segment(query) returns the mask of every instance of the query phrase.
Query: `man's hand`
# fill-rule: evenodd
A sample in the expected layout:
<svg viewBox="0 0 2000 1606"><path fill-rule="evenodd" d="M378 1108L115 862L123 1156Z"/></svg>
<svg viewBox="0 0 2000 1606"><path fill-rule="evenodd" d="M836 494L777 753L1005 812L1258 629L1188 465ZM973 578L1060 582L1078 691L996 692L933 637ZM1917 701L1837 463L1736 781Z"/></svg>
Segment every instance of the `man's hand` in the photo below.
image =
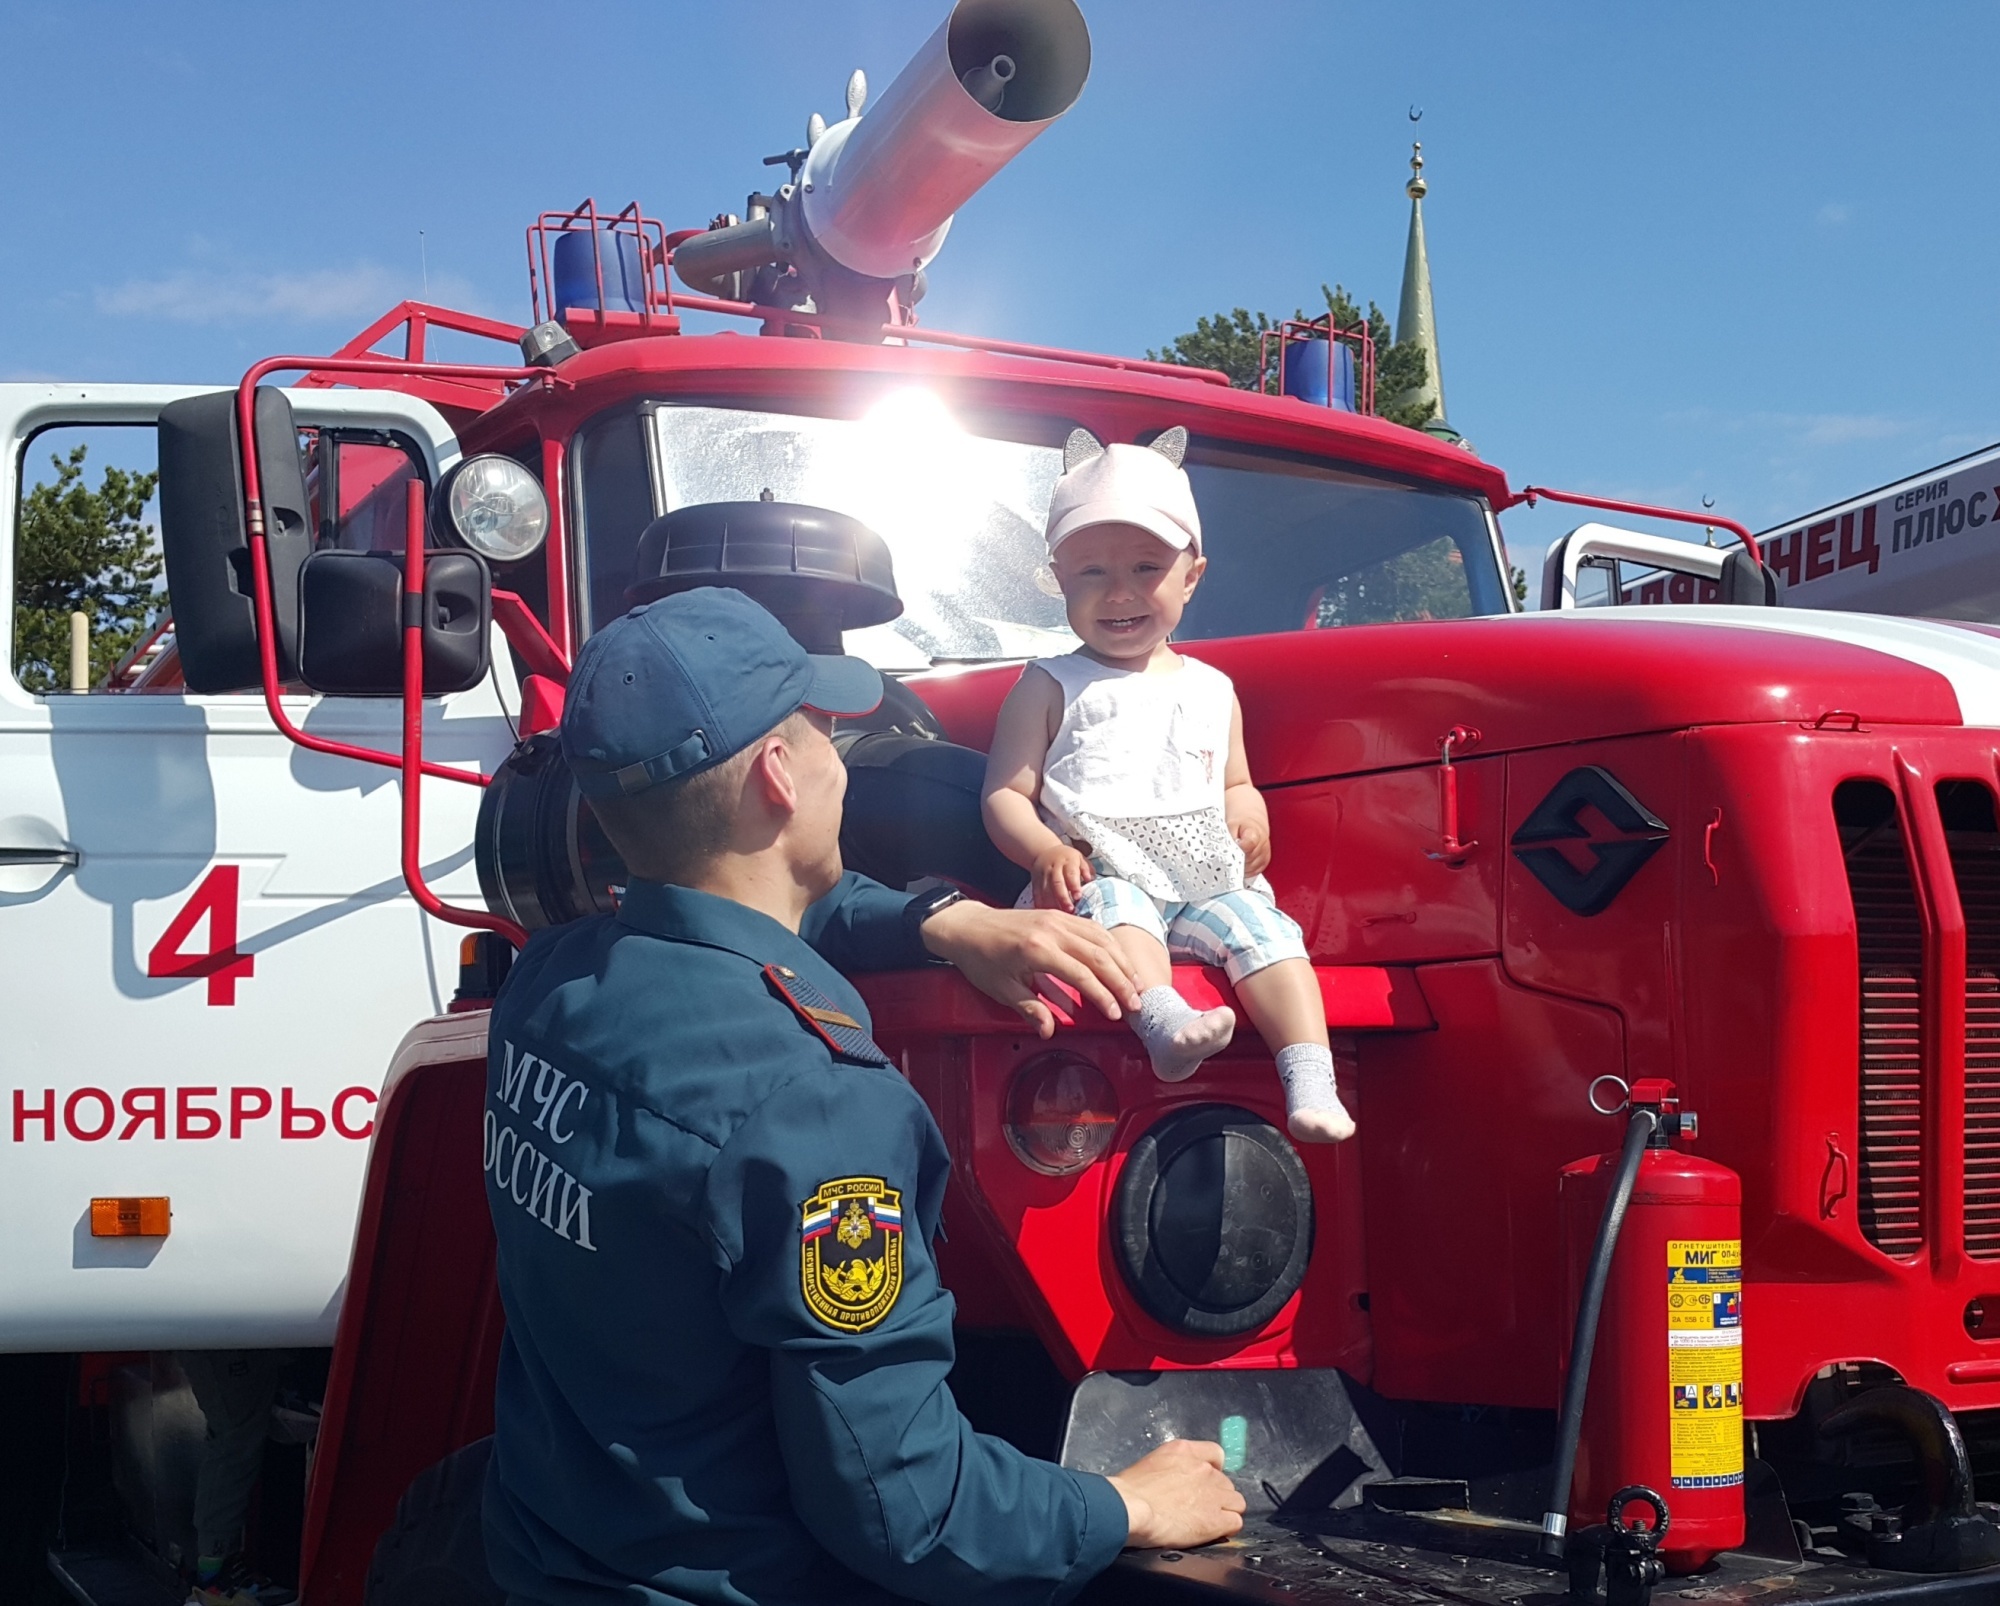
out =
<svg viewBox="0 0 2000 1606"><path fill-rule="evenodd" d="M1045 1039L1053 1034L1057 1020L1050 1004L1069 1008L1069 1000L1051 988L1050 978L1067 985L1111 1020L1140 1007L1136 981L1105 929L1086 919L1052 910L999 910L968 900L950 905L925 920L919 931L928 950L957 967L976 988L1022 1015Z"/></svg>
<svg viewBox="0 0 2000 1606"><path fill-rule="evenodd" d="M1071 845L1059 841L1035 858L1031 871L1035 908L1073 912L1084 885L1094 879L1094 872L1086 855Z"/></svg>
<svg viewBox="0 0 2000 1606"><path fill-rule="evenodd" d="M1172 1439L1108 1480L1125 1501L1128 1518L1127 1548L1185 1548L1202 1545L1240 1531L1247 1502L1222 1469L1224 1457L1219 1443Z"/></svg>

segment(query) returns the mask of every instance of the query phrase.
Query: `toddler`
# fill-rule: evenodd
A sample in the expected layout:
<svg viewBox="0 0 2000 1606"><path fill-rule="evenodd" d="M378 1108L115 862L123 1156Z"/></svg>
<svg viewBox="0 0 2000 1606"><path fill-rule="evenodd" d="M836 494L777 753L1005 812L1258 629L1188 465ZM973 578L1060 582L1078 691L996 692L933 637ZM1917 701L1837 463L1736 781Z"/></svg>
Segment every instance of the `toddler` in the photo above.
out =
<svg viewBox="0 0 2000 1606"><path fill-rule="evenodd" d="M1177 426L1149 446L1103 445L1082 428L1071 433L1047 520L1049 556L1080 650L1030 664L1000 710L984 788L984 818L998 848L1033 875L1023 902L1076 912L1106 926L1140 984L1143 1005L1132 1023L1159 1078L1182 1081L1231 1040L1236 1016L1228 1007L1196 1012L1172 986L1172 956L1221 967L1272 1052L1285 1087L1288 1128L1302 1142L1339 1142L1355 1129L1336 1092L1323 1003L1297 924L1279 910L1261 873L1269 859L1268 812L1247 771L1240 707L1225 674L1174 652L1168 642L1206 568L1192 488L1181 465L1188 433Z"/></svg>

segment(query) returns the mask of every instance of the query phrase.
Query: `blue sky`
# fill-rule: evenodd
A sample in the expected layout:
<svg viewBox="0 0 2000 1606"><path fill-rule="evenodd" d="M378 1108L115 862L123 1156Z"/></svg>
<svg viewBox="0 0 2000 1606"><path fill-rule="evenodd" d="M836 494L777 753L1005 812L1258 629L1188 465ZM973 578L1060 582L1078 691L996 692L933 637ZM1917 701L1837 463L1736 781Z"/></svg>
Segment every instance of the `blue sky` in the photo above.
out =
<svg viewBox="0 0 2000 1606"><path fill-rule="evenodd" d="M1136 353L1226 306L1289 312L1334 279L1394 310L1405 233L1409 108L1420 105L1431 192L1426 211L1451 419L1513 479L1717 508L1760 527L2000 438L1993 153L2000 148L2000 8L1987 4L1334 4L1289 0L1082 0L1096 49L1080 105L966 207L932 276L929 325ZM758 158L799 141L808 111L835 116L851 65L884 86L944 13L943 0L483 4L94 3L0 8L0 55L12 68L0 115L7 249L0 251L0 377L228 381L270 351L328 349L422 282L421 229L432 298L525 320L522 228L539 208L637 198L672 227L702 223L765 178ZM1578 520L1547 507L1504 520L1520 557Z"/></svg>

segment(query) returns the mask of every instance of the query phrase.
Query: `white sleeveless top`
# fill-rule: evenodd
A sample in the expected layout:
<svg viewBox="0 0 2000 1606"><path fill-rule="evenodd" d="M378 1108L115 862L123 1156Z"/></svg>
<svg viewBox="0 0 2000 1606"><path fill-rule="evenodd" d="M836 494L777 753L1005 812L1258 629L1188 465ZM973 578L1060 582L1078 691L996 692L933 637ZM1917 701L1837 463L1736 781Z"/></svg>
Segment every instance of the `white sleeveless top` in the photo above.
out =
<svg viewBox="0 0 2000 1606"><path fill-rule="evenodd" d="M1185 656L1175 673L1151 673L1110 668L1078 653L1035 661L1062 689L1062 721L1046 755L1038 801L1050 829L1087 853L1098 873L1133 883L1151 896L1173 902L1196 901L1245 886L1243 854L1227 828L1222 804L1235 694L1226 674Z"/></svg>

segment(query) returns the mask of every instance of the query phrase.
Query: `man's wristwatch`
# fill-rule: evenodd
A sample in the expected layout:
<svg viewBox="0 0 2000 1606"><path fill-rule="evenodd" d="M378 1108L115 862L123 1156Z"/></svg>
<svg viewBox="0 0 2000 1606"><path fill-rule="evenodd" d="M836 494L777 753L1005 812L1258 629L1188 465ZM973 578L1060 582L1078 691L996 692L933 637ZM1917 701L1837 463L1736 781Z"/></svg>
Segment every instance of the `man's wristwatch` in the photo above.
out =
<svg viewBox="0 0 2000 1606"><path fill-rule="evenodd" d="M964 899L964 894L958 888L946 885L933 888L912 897L905 905L902 916L906 929L914 945L922 948L921 926L938 912ZM946 964L950 962L924 949L931 964Z"/></svg>

